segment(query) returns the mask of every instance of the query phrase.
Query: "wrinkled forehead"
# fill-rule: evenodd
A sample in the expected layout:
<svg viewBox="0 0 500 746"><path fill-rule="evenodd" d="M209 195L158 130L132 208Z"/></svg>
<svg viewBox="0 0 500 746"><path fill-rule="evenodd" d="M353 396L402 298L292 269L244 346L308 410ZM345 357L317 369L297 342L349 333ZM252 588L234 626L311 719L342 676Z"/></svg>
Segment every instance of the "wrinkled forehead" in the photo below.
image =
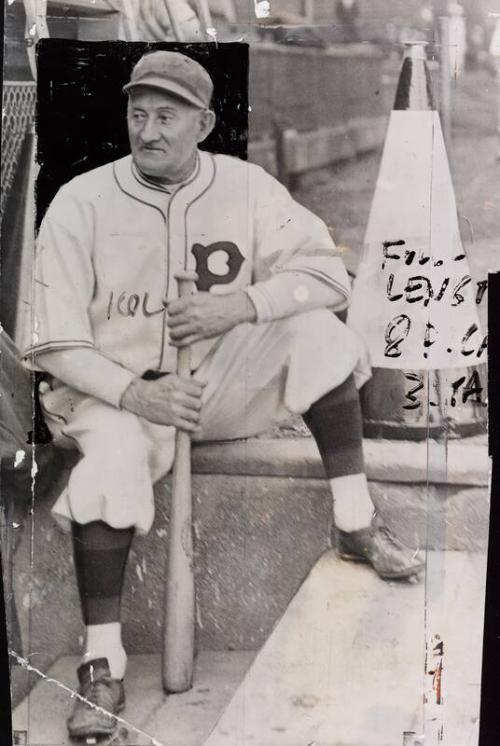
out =
<svg viewBox="0 0 500 746"><path fill-rule="evenodd" d="M147 86L139 86L129 92L128 109L141 108L148 111L153 111L168 108L181 113L185 113L202 110L179 97L169 92L159 90L155 88Z"/></svg>

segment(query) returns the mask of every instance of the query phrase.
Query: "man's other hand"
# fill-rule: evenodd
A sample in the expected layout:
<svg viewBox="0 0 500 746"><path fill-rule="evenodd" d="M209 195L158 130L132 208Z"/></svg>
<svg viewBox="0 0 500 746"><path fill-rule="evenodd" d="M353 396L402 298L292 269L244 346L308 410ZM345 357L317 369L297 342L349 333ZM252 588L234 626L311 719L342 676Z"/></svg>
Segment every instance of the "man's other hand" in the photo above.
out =
<svg viewBox="0 0 500 746"><path fill-rule="evenodd" d="M156 424L173 426L191 433L198 432L201 408L201 397L206 383L190 379L182 378L174 374L168 374L155 381L147 381L140 378L135 378L124 392L120 403L123 408Z"/></svg>
<svg viewBox="0 0 500 746"><path fill-rule="evenodd" d="M187 297L169 302L167 308L171 344L178 347L186 346L200 340L210 338L227 332L240 323L256 321L256 310L248 295L243 290L233 293L222 295L217 295L206 292L200 292Z"/></svg>

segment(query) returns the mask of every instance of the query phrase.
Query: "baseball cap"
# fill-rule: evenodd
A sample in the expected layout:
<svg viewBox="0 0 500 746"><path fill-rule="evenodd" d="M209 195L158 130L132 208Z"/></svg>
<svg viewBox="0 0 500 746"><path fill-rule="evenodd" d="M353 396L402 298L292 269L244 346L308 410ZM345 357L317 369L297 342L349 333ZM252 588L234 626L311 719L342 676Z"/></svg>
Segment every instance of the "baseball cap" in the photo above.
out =
<svg viewBox="0 0 500 746"><path fill-rule="evenodd" d="M194 105L201 108L207 108L210 104L213 91L213 83L207 71L198 62L178 52L158 51L143 56L134 67L131 75L130 82L123 87L123 91L129 92L138 86L147 86L173 94Z"/></svg>

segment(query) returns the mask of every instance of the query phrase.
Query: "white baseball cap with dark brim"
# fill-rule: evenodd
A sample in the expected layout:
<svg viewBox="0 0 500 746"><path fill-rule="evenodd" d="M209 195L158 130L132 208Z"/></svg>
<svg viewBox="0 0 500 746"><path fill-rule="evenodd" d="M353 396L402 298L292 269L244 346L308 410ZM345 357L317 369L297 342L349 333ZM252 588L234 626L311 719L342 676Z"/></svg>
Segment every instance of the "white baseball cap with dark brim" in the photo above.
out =
<svg viewBox="0 0 500 746"><path fill-rule="evenodd" d="M149 87L169 93L199 108L209 108L213 92L213 83L208 73L203 66L194 60L178 52L158 51L143 56L134 67L131 76L130 82L123 87L123 91L129 92L140 87Z"/></svg>

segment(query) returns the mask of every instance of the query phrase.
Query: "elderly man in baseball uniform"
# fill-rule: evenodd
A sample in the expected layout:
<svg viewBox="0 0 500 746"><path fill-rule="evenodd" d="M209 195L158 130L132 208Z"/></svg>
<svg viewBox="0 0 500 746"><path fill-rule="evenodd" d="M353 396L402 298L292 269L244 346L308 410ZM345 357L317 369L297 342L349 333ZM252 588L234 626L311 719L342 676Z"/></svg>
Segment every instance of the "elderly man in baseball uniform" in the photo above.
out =
<svg viewBox="0 0 500 746"><path fill-rule="evenodd" d="M121 642L120 600L123 577L132 536L149 532L154 516L153 484L170 470L173 461L175 427L189 432L195 441L231 439L255 435L295 413L302 414L318 445L334 499L337 552L345 558L370 562L382 578L409 578L422 567L421 557L394 537L375 514L363 468L362 427L357 389L369 376L360 339L331 312L346 309L350 294L348 275L323 222L294 201L286 189L260 167L226 156L200 151L197 147L213 129L215 117L210 107L213 85L205 68L182 54L158 50L141 58L126 86L131 155L74 178L60 189L47 212L39 232L31 337L25 353L29 365L48 374L40 392L42 406L56 445L77 447L81 456L53 510L57 520L72 529L76 570L86 630L86 647L78 675L83 696L112 714L108 716L78 701L67 726L74 737L111 733L115 714L123 708L126 655ZM197 271L197 291L187 298L177 299L175 275L184 269ZM175 375L177 350L185 344L192 346L193 376L184 379Z"/></svg>

